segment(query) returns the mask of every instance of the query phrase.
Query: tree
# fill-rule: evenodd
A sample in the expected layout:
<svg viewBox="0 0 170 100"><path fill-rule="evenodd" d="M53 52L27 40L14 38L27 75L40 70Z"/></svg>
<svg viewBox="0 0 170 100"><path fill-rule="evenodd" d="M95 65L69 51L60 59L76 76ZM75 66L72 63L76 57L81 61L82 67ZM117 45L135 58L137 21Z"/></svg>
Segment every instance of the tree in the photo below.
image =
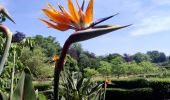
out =
<svg viewBox="0 0 170 100"><path fill-rule="evenodd" d="M110 54L104 58L106 58L106 61L111 62L112 60L113 59L117 57L123 58L120 54L116 53L112 54Z"/></svg>
<svg viewBox="0 0 170 100"><path fill-rule="evenodd" d="M73 43L68 51L69 54L75 59L79 62L79 59L80 55L83 51L82 45L79 43L74 43L74 45Z"/></svg>
<svg viewBox="0 0 170 100"><path fill-rule="evenodd" d="M65 68L69 70L70 71L78 71L78 68L77 61L69 55L67 55L66 59Z"/></svg>
<svg viewBox="0 0 170 100"><path fill-rule="evenodd" d="M120 75L125 75L126 66L124 65L125 61L122 56L118 56L114 57L111 61L112 67L112 70L113 68L112 73L118 77L119 79Z"/></svg>
<svg viewBox="0 0 170 100"><path fill-rule="evenodd" d="M22 63L24 67L28 67L31 71L34 76L35 77L40 78L51 77L53 74L53 70L52 66L50 69L50 66L47 62L46 64L47 59L48 59L44 53L43 54L44 49L40 47L37 47L32 51L31 52L29 48L23 48L21 53L20 60Z"/></svg>
<svg viewBox="0 0 170 100"><path fill-rule="evenodd" d="M98 74L99 72L96 70L88 67L84 69L85 75L85 77L91 77Z"/></svg>
<svg viewBox="0 0 170 100"><path fill-rule="evenodd" d="M89 67L90 65L88 56L84 54L80 54L79 63L78 64L79 68L83 73L83 69Z"/></svg>
<svg viewBox="0 0 170 100"><path fill-rule="evenodd" d="M127 75L135 75L143 73L143 68L140 66L134 61L133 62L124 64L124 66L127 66L127 73L126 71Z"/></svg>
<svg viewBox="0 0 170 100"><path fill-rule="evenodd" d="M96 55L94 53L87 51L82 52L85 54L90 58L96 58Z"/></svg>
<svg viewBox="0 0 170 100"><path fill-rule="evenodd" d="M148 51L147 54L147 56L148 54L151 59L151 62L156 63L162 62L166 61L166 56L163 52L153 51Z"/></svg>
<svg viewBox="0 0 170 100"><path fill-rule="evenodd" d="M144 61L140 63L139 62L139 67L140 65L143 69L143 73L145 74L149 74L154 73L160 71L158 69L159 67L148 61Z"/></svg>
<svg viewBox="0 0 170 100"><path fill-rule="evenodd" d="M133 55L133 60L134 60L138 63L145 61L149 61L149 56L145 54L138 52L140 53L135 53L137 54Z"/></svg>
<svg viewBox="0 0 170 100"><path fill-rule="evenodd" d="M110 63L114 66L124 63L125 61L122 56L117 56L113 58L110 62Z"/></svg>
<svg viewBox="0 0 170 100"><path fill-rule="evenodd" d="M95 69L97 69L99 66L99 62L96 58L92 58L88 57L89 56L84 53L81 53L80 56L79 60L78 65L82 72L83 70L82 69L89 67Z"/></svg>
<svg viewBox="0 0 170 100"><path fill-rule="evenodd" d="M46 56L51 57L55 55L59 55L61 50L61 46L60 45L56 40L56 38L51 36L45 37L44 37L41 35L36 35L36 36L32 38L35 38L36 44L36 45L42 47L45 51L44 52L48 55Z"/></svg>
<svg viewBox="0 0 170 100"><path fill-rule="evenodd" d="M104 61L100 61L100 67L98 68L98 72L104 76L107 76L111 74L112 68L112 67L111 63Z"/></svg>
<svg viewBox="0 0 170 100"><path fill-rule="evenodd" d="M124 60L127 62L131 62L133 60L131 56L130 55L125 53L123 56Z"/></svg>

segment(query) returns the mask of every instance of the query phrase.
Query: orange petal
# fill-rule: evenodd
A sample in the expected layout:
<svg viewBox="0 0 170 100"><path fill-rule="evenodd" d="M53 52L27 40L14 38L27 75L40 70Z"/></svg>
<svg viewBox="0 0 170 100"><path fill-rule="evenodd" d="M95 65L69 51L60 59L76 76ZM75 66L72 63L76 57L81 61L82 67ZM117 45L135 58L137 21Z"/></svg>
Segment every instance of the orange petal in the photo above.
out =
<svg viewBox="0 0 170 100"><path fill-rule="evenodd" d="M56 56L56 55L52 57L52 60L55 61L59 60L59 56Z"/></svg>
<svg viewBox="0 0 170 100"><path fill-rule="evenodd" d="M64 7L59 4L57 4L61 10L63 15L67 17L69 19L70 19L71 22L74 22L74 19L70 14Z"/></svg>
<svg viewBox="0 0 170 100"><path fill-rule="evenodd" d="M93 20L93 8L94 0L90 0L90 1L86 10L85 14L86 14L85 18L85 22L88 24L90 24Z"/></svg>
<svg viewBox="0 0 170 100"><path fill-rule="evenodd" d="M82 10L78 2L78 0L76 0L77 5L78 5L79 10L80 22L81 20L84 24L85 20L85 15Z"/></svg>
<svg viewBox="0 0 170 100"><path fill-rule="evenodd" d="M57 10L48 3L47 4L48 8L49 8L53 11L57 13L59 13L59 11Z"/></svg>
<svg viewBox="0 0 170 100"><path fill-rule="evenodd" d="M78 24L79 22L79 17L78 13L75 8L71 0L68 0L68 5L69 11L72 16L73 17L75 22Z"/></svg>
<svg viewBox="0 0 170 100"><path fill-rule="evenodd" d="M69 29L69 26L65 25L60 25L62 24L55 25L51 23L50 22L45 20L41 18L39 18L40 20L47 24L49 28L52 28L57 29L61 31L65 31Z"/></svg>
<svg viewBox="0 0 170 100"><path fill-rule="evenodd" d="M68 24L70 24L70 20L65 16L60 13L57 13L52 10L42 9L42 10L50 19L58 24L70 25Z"/></svg>

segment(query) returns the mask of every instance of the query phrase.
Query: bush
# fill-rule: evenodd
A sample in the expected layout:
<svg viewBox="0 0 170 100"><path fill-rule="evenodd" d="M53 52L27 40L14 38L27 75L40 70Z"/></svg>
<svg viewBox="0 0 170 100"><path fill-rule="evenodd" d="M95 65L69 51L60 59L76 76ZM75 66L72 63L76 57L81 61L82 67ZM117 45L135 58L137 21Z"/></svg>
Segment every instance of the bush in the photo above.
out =
<svg viewBox="0 0 170 100"><path fill-rule="evenodd" d="M47 100L47 97L43 94L45 93L39 92L38 95L39 100Z"/></svg>
<svg viewBox="0 0 170 100"><path fill-rule="evenodd" d="M126 98L130 98L130 100L134 99L135 100L140 100L138 99L145 100L144 98L146 98L150 100L159 100L170 99L170 78L157 78L147 79L143 79L139 78L141 79L134 79L112 80L112 82L116 85L108 85L107 87L106 98L113 98L117 100L129 100ZM104 81L100 81L98 82L102 82Z"/></svg>
<svg viewBox="0 0 170 100"><path fill-rule="evenodd" d="M37 81L34 81L33 83L35 90L38 89L40 91L44 91L51 88L52 86L52 82L50 81L41 81L43 82L39 81L41 82Z"/></svg>
<svg viewBox="0 0 170 100"><path fill-rule="evenodd" d="M112 83L116 84L114 85L108 85L107 88L120 88L131 89L138 88L149 87L149 84L147 80L143 78L140 78L136 79L128 79L116 80L112 80ZM99 83L103 82L104 81L99 81Z"/></svg>
<svg viewBox="0 0 170 100"><path fill-rule="evenodd" d="M85 75L85 77L91 77L97 75L99 72L96 70L88 67L84 69Z"/></svg>
<svg viewBox="0 0 170 100"><path fill-rule="evenodd" d="M151 100L153 98L152 93L153 95L153 91L152 88L143 88L129 89L115 88L111 88L113 89L107 89L106 94L106 100L110 100L110 98L117 100L144 100L148 99L146 100L150 99Z"/></svg>
<svg viewBox="0 0 170 100"><path fill-rule="evenodd" d="M32 51L31 52L29 48L23 48L22 51L20 59L23 64L24 67L28 67L32 73L34 77L42 80L53 76L53 68L48 66L52 66L47 63L46 62L48 59L44 52L45 52L43 48L39 47L37 47Z"/></svg>
<svg viewBox="0 0 170 100"><path fill-rule="evenodd" d="M134 79L128 80L122 80L118 81L118 80L113 81L113 83L116 85L113 87L120 88L130 89L139 88L148 87L148 85L149 85L147 80L142 78L138 79Z"/></svg>
<svg viewBox="0 0 170 100"><path fill-rule="evenodd" d="M156 80L150 80L149 82L149 86L153 89L154 93L154 96L158 98L170 98L169 96L170 94L170 81L168 80L158 79L154 79Z"/></svg>

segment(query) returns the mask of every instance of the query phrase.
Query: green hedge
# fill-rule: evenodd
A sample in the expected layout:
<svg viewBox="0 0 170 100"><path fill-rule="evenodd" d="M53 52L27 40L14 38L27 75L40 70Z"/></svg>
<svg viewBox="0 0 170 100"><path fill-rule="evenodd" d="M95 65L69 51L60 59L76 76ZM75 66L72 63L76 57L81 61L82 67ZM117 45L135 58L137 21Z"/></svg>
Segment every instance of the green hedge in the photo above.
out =
<svg viewBox="0 0 170 100"><path fill-rule="evenodd" d="M154 96L158 98L166 98L170 99L170 82L168 81L163 81L159 80L161 81L157 80L158 81L154 80L150 80L152 81L149 81L149 85L154 91Z"/></svg>
<svg viewBox="0 0 170 100"><path fill-rule="evenodd" d="M111 100L111 98L115 100L149 100L147 99L153 100L153 92L152 88L143 88L129 89L115 88L111 88L113 89L107 89L106 94L106 100Z"/></svg>
<svg viewBox="0 0 170 100"><path fill-rule="evenodd" d="M170 78L163 79L159 78L147 79L141 78L137 78L139 79L127 79L115 80L111 81L116 85L108 85L106 95L107 100L111 100L108 98L112 98L116 100L159 100L170 99ZM43 82L34 81L33 83L36 89L40 90L38 91L43 91L48 89L52 87L52 83L51 81L47 81ZM103 83L105 81L98 81L99 83Z"/></svg>
<svg viewBox="0 0 170 100"><path fill-rule="evenodd" d="M127 79L115 80L111 81L116 85L108 85L107 88L108 88L107 90L106 97L109 98L120 98L125 97L126 99L124 100L127 100L127 98L132 98L130 99L139 100L135 98L148 98L146 99L151 98L148 100L159 100L170 99L170 78L160 79L162 78L156 78L148 79L140 78L138 79ZM99 83L103 82L105 81L99 81ZM123 100L121 99L115 99L118 100Z"/></svg>
<svg viewBox="0 0 170 100"><path fill-rule="evenodd" d="M51 88L52 86L52 82L50 81L33 81L33 86L34 84L35 89L38 89L38 91L44 91Z"/></svg>
<svg viewBox="0 0 170 100"><path fill-rule="evenodd" d="M131 89L138 88L149 87L149 83L148 80L147 80L143 78L140 78L136 79L124 79L112 80L112 84L113 83L116 85L108 85L107 88L120 88ZM98 81L98 83L102 83L105 81L102 80L100 81Z"/></svg>
<svg viewBox="0 0 170 100"><path fill-rule="evenodd" d="M116 85L109 85L108 88L116 88L114 87L119 88L131 89L138 88L149 87L149 84L147 80L142 78L138 79L134 79L126 80L115 80L111 81Z"/></svg>

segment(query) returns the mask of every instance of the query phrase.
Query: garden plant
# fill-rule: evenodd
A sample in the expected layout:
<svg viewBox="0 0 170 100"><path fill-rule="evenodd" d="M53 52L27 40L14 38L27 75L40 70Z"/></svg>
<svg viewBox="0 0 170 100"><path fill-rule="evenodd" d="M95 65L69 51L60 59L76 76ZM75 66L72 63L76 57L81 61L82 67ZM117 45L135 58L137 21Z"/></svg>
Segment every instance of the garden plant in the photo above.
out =
<svg viewBox="0 0 170 100"><path fill-rule="evenodd" d="M84 82L84 78L79 77L77 83L77 84L76 88L74 82L71 77L68 73L63 72L64 68L65 60L66 55L69 48L73 43L88 40L108 33L114 31L130 26L128 25L123 25L125 26L117 25L99 25L100 23L113 17L117 15L117 14L107 17L96 20L98 21L93 21L93 10L94 0L90 0L86 10L83 12L84 10L85 0L84 0L82 5L80 6L78 0L76 0L77 5L78 7L78 11L77 11L75 6L73 5L72 0L67 0L68 4L68 7L69 11L67 11L64 7L59 4L58 3L58 7L61 9L59 10L55 9L54 7L47 3L48 9L42 9L42 10L49 19L49 21L45 20L46 19L38 18L42 21L45 22L48 26L48 27L56 29L61 31L65 31L69 29L73 29L74 30L73 34L71 34L65 42L60 55L59 59L55 61L54 78L54 89L53 93L54 93L53 98L54 100L58 100L60 99L59 92L61 92L59 88L60 84L59 83L61 72L65 73L62 76L64 81L63 86L67 87L66 90L66 94L63 94L67 100L69 99L72 100L80 100L84 98L85 99L96 98L96 93L98 93L101 89L101 85L89 83L91 81L87 78L88 79ZM7 100L8 97L10 100L35 100L38 98L35 92L34 88L32 84L32 76L30 71L26 66L24 69L18 82L16 86L15 86L13 86L15 68L15 58L16 54L15 47L13 49L13 69L12 71L10 95L9 98L5 93L1 92L1 99L6 100ZM0 76L3 71L4 66L6 61L7 61L8 53L11 46L12 41L15 42L13 38L13 40L12 39L13 35L11 31L7 27L2 24L0 26L0 30L3 34L3 35L6 39L6 41L4 45L3 54L1 58L0 65ZM13 19L9 16L9 14L5 8L1 5L0 6L0 10L2 22L5 21L6 18L10 19L13 23L15 23ZM77 97L71 99L69 94L67 94L67 93L70 88L68 88L67 84L69 84L72 86L71 95L75 95L76 92L77 96ZM24 36L20 36L21 40L25 37ZM14 92L13 91L13 87L15 87ZM89 93L89 88L91 89ZM21 42L19 41L15 41L16 42ZM95 95L92 94L94 93ZM82 95L79 94L84 94Z"/></svg>

